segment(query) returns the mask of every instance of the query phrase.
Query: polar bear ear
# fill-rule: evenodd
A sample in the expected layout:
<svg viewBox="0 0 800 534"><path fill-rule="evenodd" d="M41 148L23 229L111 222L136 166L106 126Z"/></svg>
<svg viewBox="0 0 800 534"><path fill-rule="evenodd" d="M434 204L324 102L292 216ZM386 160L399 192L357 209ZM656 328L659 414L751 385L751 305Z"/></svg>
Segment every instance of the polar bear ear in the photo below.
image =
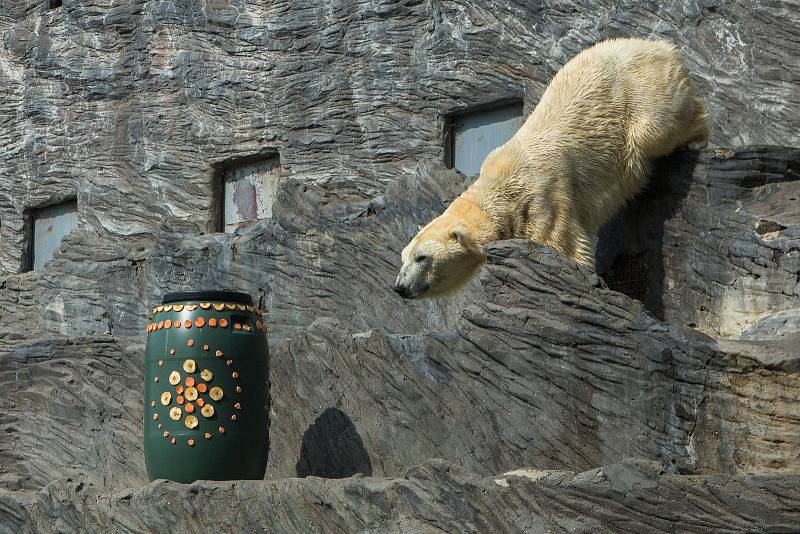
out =
<svg viewBox="0 0 800 534"><path fill-rule="evenodd" d="M449 238L450 240L459 242L462 246L466 246L469 242L469 238L464 230L460 229L455 229L450 232Z"/></svg>
<svg viewBox="0 0 800 534"><path fill-rule="evenodd" d="M480 254L482 253L480 248L475 243L472 239L467 230L462 228L458 228L451 231L448 238L453 241L457 241L463 248L471 253Z"/></svg>

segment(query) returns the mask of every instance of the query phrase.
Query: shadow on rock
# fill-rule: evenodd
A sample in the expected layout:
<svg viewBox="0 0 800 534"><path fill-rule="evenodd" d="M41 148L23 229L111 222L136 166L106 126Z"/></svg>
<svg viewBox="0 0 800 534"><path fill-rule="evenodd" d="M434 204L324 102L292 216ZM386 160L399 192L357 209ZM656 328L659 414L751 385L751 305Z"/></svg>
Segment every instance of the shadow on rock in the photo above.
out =
<svg viewBox="0 0 800 534"><path fill-rule="evenodd" d="M360 473L372 476L372 468L369 455L353 423L345 413L335 408L327 408L304 433L299 460L296 465L296 472L298 477L316 476L326 478L345 478Z"/></svg>
<svg viewBox="0 0 800 534"><path fill-rule="evenodd" d="M666 255L675 253L665 250L665 225L677 214L689 191L699 155L697 151L684 149L654 162L653 176L657 176L642 193L599 230L596 251L596 271L605 281L610 289L620 292L643 303L652 314L663 321L665 317Z"/></svg>

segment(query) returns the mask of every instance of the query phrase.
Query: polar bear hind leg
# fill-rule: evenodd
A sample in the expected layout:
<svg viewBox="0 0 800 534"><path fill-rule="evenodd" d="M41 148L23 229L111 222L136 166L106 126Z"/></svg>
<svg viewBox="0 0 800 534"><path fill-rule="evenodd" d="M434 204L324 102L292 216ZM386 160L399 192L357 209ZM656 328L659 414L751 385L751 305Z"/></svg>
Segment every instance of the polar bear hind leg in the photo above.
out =
<svg viewBox="0 0 800 534"><path fill-rule="evenodd" d="M708 147L709 131L707 121L707 114L701 101L696 97L692 96L692 121L690 127L687 131L686 141L683 144L688 146L693 149L700 149Z"/></svg>

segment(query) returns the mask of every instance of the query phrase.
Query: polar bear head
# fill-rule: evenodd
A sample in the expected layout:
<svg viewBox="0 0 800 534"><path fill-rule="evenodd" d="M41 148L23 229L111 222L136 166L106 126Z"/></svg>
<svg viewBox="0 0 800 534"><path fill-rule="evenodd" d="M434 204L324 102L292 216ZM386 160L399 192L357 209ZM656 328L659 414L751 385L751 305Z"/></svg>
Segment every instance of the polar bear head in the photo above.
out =
<svg viewBox="0 0 800 534"><path fill-rule="evenodd" d="M485 253L482 247L476 244L468 226L459 218L445 212L426 226L411 240L401 253L402 266L392 289L404 298L415 299L445 296L464 286L478 272L485 261Z"/></svg>

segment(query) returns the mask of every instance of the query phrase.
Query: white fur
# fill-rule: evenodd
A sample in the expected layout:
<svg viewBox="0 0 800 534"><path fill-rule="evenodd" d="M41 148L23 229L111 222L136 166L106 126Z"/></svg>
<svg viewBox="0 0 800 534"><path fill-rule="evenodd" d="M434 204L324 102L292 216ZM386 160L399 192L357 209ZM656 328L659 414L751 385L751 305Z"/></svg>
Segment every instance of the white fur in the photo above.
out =
<svg viewBox="0 0 800 534"><path fill-rule="evenodd" d="M706 144L708 136L705 112L676 48L666 42L635 39L616 39L600 43L579 53L557 73L528 119L510 141L492 152L484 161L479 178L444 213L425 227L405 249L400 278L419 289L428 288L413 297L443 295L464 285L480 267L484 246L492 240L515 238L535 239L583 264L593 266L592 238L596 230L647 184L650 161L691 143ZM410 267L408 259L422 254L433 258L428 269L416 269L413 276L402 276ZM453 247L452 228L460 228L469 247Z"/></svg>

